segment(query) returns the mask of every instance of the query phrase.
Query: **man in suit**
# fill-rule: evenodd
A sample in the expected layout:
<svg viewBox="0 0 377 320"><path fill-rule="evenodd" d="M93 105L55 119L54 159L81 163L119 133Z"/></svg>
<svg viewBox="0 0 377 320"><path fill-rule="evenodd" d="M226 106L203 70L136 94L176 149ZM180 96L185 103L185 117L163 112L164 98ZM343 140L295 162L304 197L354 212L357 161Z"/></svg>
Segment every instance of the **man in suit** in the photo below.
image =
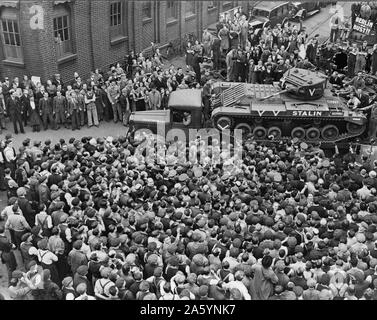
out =
<svg viewBox="0 0 377 320"><path fill-rule="evenodd" d="M18 196L17 202L20 209L21 210L23 215L30 226L31 227L33 227L35 223L35 217L36 213L34 209L32 207L29 200L27 199L26 198L26 189L23 187L21 187L17 189L17 198Z"/></svg>
<svg viewBox="0 0 377 320"><path fill-rule="evenodd" d="M18 97L17 96L16 91L12 90L10 92L10 97L8 101L8 106L10 118L13 123L15 134L18 134L17 122L18 123L20 131L20 132L24 134L24 128L22 122L22 106L20 101Z"/></svg>
<svg viewBox="0 0 377 320"><path fill-rule="evenodd" d="M44 130L48 130L48 122L49 122L52 128L56 130L56 125L53 116L53 109L51 100L49 96L48 92L44 92L44 96L39 102L39 109L41 113L42 121L44 126Z"/></svg>
<svg viewBox="0 0 377 320"><path fill-rule="evenodd" d="M30 111L30 99L28 94L28 90L25 90L24 89L23 94L20 99L22 107L22 119L25 127L26 125L27 127L27 122L29 117Z"/></svg>
<svg viewBox="0 0 377 320"><path fill-rule="evenodd" d="M66 119L67 107L67 101L60 91L57 91L57 95L53 98L53 114L55 117L55 121L57 125L62 124L63 124L66 129L67 127Z"/></svg>

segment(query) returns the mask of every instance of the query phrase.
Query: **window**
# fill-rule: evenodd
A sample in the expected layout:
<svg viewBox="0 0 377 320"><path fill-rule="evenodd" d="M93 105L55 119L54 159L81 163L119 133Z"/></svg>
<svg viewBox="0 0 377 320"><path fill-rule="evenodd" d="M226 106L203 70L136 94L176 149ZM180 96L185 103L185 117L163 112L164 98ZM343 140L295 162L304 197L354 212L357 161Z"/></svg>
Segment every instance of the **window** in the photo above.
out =
<svg viewBox="0 0 377 320"><path fill-rule="evenodd" d="M209 10L217 8L217 1L208 1L208 4L207 9Z"/></svg>
<svg viewBox="0 0 377 320"><path fill-rule="evenodd" d="M278 10L274 10L270 12L270 14L269 18L273 18L277 17L278 14Z"/></svg>
<svg viewBox="0 0 377 320"><path fill-rule="evenodd" d="M9 60L17 62L23 62L23 56L21 43L21 39L17 14L11 10L4 9L1 16L1 26L2 40L4 51L5 60Z"/></svg>
<svg viewBox="0 0 377 320"><path fill-rule="evenodd" d="M53 29L55 41L57 55L58 59L59 59L65 56L68 56L74 53L72 34L71 25L71 13L67 6L63 5L56 5L54 8Z"/></svg>
<svg viewBox="0 0 377 320"><path fill-rule="evenodd" d="M167 1L167 19L170 20L174 20L178 19L178 5L177 1Z"/></svg>
<svg viewBox="0 0 377 320"><path fill-rule="evenodd" d="M186 1L185 4L185 8L186 16L188 16L192 15L196 13L196 6L195 8L196 2L194 1Z"/></svg>
<svg viewBox="0 0 377 320"><path fill-rule="evenodd" d="M111 39L124 35L123 28L123 3L119 1L110 4L110 35Z"/></svg>
<svg viewBox="0 0 377 320"><path fill-rule="evenodd" d="M151 19L152 17L152 4L149 2L144 2L142 6L142 18L145 19Z"/></svg>
<svg viewBox="0 0 377 320"><path fill-rule="evenodd" d="M111 27L118 26L122 24L122 3L120 2L115 2L110 5L110 25Z"/></svg>
<svg viewBox="0 0 377 320"><path fill-rule="evenodd" d="M191 110L186 110L176 109L172 108L172 118L173 122L183 124L186 126L190 125L192 115Z"/></svg>

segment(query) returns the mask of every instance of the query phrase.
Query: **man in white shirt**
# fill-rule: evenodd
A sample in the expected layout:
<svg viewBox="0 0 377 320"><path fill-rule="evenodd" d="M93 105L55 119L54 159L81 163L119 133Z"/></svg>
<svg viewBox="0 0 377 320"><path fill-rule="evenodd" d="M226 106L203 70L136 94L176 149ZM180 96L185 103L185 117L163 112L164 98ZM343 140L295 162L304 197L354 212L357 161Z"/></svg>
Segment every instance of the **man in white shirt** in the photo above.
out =
<svg viewBox="0 0 377 320"><path fill-rule="evenodd" d="M6 220L7 220L7 218L14 214L13 209L13 205L17 202L17 198L15 197L13 197L9 199L8 203L9 205L4 208L1 212L0 215L1 219ZM19 209L19 214L22 215L23 215L21 209Z"/></svg>

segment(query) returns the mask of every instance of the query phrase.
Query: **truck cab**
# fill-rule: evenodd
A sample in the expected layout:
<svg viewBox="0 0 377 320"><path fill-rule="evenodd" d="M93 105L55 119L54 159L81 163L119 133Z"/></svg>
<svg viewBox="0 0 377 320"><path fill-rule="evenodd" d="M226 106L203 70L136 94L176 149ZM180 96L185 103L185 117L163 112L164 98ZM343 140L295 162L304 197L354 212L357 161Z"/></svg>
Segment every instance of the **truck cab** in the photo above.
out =
<svg viewBox="0 0 377 320"><path fill-rule="evenodd" d="M144 129L148 129L157 134L158 123L162 124L165 129L165 133L172 129L181 129L186 132L190 129L199 129L203 127L202 104L202 97L200 89L183 89L172 92L170 95L168 103L168 110L162 110L138 111L131 113L129 124L131 133ZM191 117L191 121L188 123L184 123L187 116Z"/></svg>

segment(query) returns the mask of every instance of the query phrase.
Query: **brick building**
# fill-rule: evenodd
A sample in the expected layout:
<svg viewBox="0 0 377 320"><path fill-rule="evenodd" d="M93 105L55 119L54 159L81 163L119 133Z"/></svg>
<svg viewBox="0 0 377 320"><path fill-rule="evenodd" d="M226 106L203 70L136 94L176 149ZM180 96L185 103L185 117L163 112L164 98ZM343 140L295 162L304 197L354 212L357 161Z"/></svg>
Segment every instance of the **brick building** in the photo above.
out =
<svg viewBox="0 0 377 320"><path fill-rule="evenodd" d="M132 50L139 52L148 48L152 42L164 45L170 42L179 42L185 34L192 33L199 37L205 27L215 23L220 13L239 6L247 8L251 1L137 1L115 0L27 0L5 1L0 0L1 39L0 54L0 78L28 75L41 77L42 82L56 73L60 73L65 81L71 80L75 70L85 79L93 69L107 67L112 63L121 60Z"/></svg>

